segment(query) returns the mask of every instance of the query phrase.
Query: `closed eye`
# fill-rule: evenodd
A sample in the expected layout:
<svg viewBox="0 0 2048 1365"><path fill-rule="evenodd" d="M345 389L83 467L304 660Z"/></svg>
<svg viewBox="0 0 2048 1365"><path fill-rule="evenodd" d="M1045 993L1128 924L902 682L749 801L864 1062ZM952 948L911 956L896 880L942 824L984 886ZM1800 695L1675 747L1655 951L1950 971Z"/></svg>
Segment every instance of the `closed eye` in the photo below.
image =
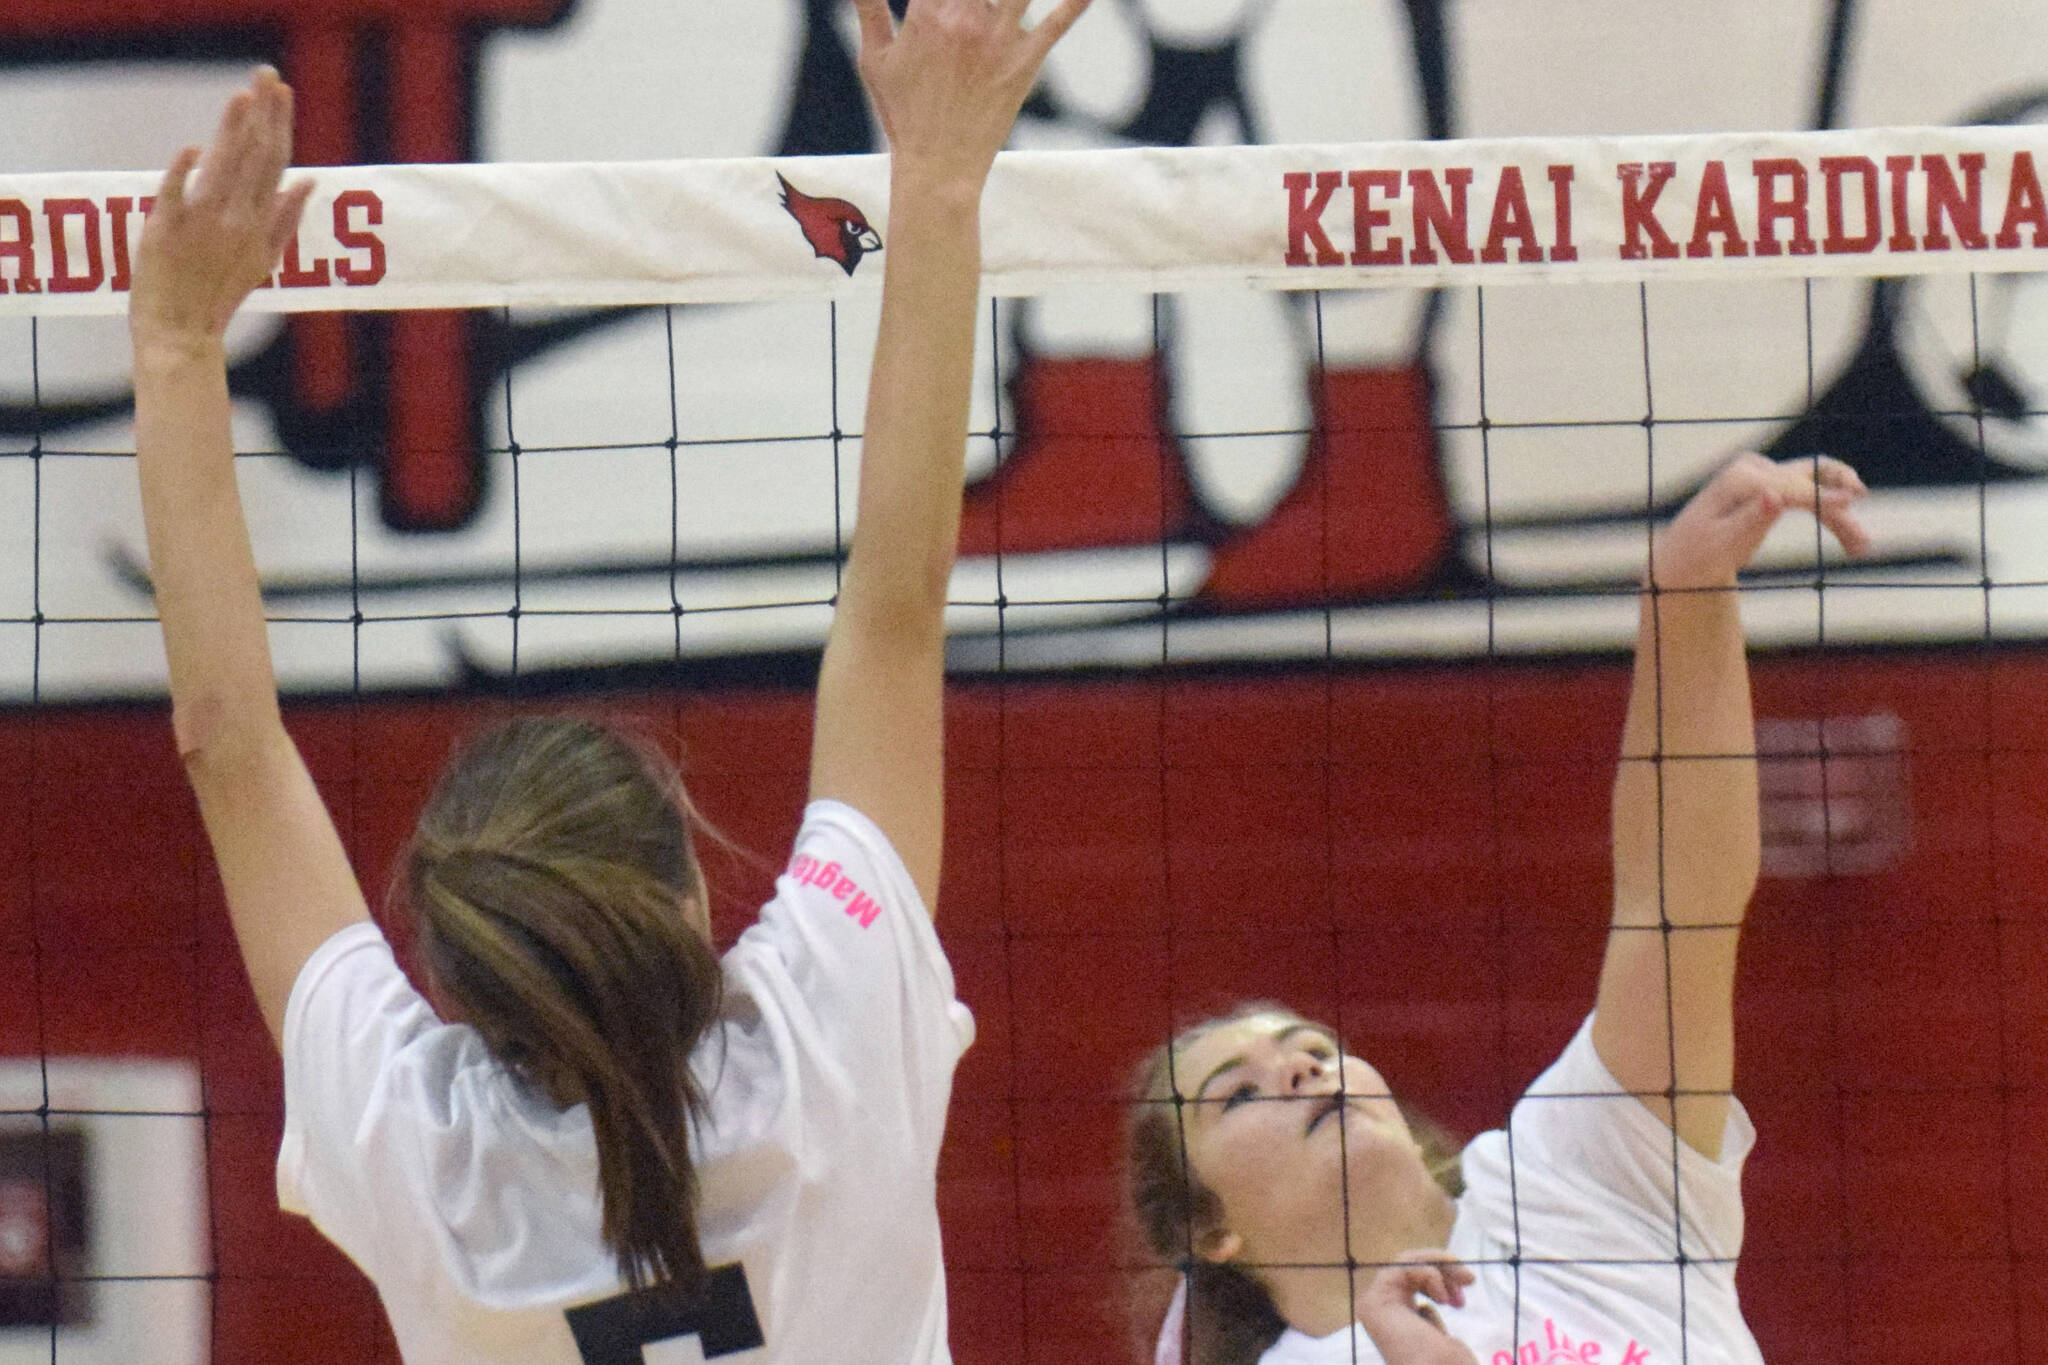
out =
<svg viewBox="0 0 2048 1365"><path fill-rule="evenodd" d="M1225 1098L1223 1106L1226 1112L1241 1103L1256 1097L1257 1091L1256 1085L1250 1082L1244 1082L1232 1090Z"/></svg>

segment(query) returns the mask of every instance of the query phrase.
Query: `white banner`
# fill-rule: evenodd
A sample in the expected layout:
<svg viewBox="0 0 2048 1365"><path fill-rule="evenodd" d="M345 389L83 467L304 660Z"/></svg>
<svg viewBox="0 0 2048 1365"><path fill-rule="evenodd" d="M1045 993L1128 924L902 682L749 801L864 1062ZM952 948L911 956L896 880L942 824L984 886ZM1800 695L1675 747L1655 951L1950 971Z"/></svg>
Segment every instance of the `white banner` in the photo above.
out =
<svg viewBox="0 0 2048 1365"><path fill-rule="evenodd" d="M2048 208L2041 179L2048 132L2038 125L1686 137L1501 140L1004 153L992 176L983 211L987 290L1022 296L1078 282L1151 290L1466 285L1532 279L1612 280L2037 271L2048 263ZM707 302L831 295L875 286L888 233L887 159L868 156L626 163L379 166L320 169L305 225L274 281L251 305L265 311ZM121 312L153 173L0 175L0 313L85 314Z"/></svg>

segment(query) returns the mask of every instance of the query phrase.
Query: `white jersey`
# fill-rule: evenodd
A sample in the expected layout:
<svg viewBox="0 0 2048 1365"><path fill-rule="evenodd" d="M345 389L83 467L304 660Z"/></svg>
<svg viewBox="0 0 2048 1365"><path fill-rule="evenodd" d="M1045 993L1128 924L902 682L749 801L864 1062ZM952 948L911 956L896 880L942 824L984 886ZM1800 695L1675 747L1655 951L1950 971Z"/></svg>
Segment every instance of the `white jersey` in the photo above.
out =
<svg viewBox="0 0 2048 1365"><path fill-rule="evenodd" d="M974 1030L912 879L877 826L845 804L811 803L776 894L724 959L724 1011L691 1060L709 1110L692 1143L702 1190L700 1235L712 1282L694 1302L656 1291L627 1295L602 1239L598 1171L589 1113L581 1104L563 1111L499 1066L470 1027L442 1023L401 973L375 925L355 925L335 935L308 959L291 993L283 1035L287 1121L277 1169L280 1205L308 1217L374 1281L405 1359L435 1365L615 1365L706 1360L716 1365L813 1365L823 1361L926 1365L949 1360L935 1172L954 1067Z"/></svg>
<svg viewBox="0 0 2048 1365"><path fill-rule="evenodd" d="M1448 1248L1477 1274L1462 1310L1439 1308L1447 1330L1487 1365L1763 1365L1736 1299L1735 1264L1744 1233L1739 1174L1755 1135L1745 1111L1734 1101L1718 1162L1675 1140L1671 1129L1616 1082L1592 1045L1590 1017L1554 1065L1533 1083L1510 1117L1509 1128L1481 1134L1464 1151L1465 1182ZM1384 1365L1362 1326L1315 1339L1290 1329L1261 1357L1261 1365Z"/></svg>

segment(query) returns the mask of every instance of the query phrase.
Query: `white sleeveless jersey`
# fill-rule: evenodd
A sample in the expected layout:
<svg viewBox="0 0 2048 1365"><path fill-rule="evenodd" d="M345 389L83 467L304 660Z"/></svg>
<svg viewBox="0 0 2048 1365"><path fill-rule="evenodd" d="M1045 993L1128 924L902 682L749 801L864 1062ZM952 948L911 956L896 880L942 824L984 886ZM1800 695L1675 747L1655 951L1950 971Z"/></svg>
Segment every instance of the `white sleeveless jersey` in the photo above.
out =
<svg viewBox="0 0 2048 1365"><path fill-rule="evenodd" d="M1462 1164L1466 1183L1447 1248L1477 1274L1462 1310L1439 1307L1447 1332L1470 1348L1480 1365L1763 1365L1760 1352L1740 1313L1734 1266L1744 1235L1739 1176L1755 1133L1739 1101L1733 1104L1718 1162L1674 1139L1673 1130L1616 1082L1592 1045L1590 1017L1556 1062L1532 1084L1511 1115L1508 1128L1484 1133L1467 1146ZM1290 1329L1261 1357L1261 1365L1383 1365L1383 1357L1361 1327L1316 1339Z"/></svg>
<svg viewBox="0 0 2048 1365"><path fill-rule="evenodd" d="M441 1023L399 970L375 925L350 926L307 961L291 993L283 1036L287 1120L278 1165L279 1204L309 1218L375 1282L404 1358L420 1365L666 1365L704 1360L717 1365L925 1365L950 1359L934 1184L953 1067L974 1032L919 894L881 830L851 807L812 802L774 897L723 960L725 999L721 1019L691 1058L709 1113L692 1140L702 1192L699 1230L711 1277L699 1294L626 1293L603 1241L596 1155L587 1108L561 1110L496 1064L473 1029Z"/></svg>

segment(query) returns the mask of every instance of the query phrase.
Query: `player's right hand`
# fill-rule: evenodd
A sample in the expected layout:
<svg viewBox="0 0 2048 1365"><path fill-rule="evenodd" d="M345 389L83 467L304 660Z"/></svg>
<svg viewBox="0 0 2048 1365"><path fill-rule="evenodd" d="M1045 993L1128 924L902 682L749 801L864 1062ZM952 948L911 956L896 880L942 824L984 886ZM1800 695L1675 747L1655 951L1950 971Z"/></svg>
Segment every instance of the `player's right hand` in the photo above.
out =
<svg viewBox="0 0 2048 1365"><path fill-rule="evenodd" d="M1844 462L1823 455L1774 462L1757 453L1743 453L1724 466L1657 535L1652 550L1651 575L1656 585L1668 589L1730 587L1785 510L1802 510L1813 514L1851 555L1863 553L1870 539L1852 509L1868 493L1858 474Z"/></svg>
<svg viewBox="0 0 2048 1365"><path fill-rule="evenodd" d="M855 0L861 35L859 67L898 168L980 184L1006 140L1049 50L1087 8L1091 0L1064 0L1032 29L1022 27L1030 0L911 0L899 28L885 0Z"/></svg>

